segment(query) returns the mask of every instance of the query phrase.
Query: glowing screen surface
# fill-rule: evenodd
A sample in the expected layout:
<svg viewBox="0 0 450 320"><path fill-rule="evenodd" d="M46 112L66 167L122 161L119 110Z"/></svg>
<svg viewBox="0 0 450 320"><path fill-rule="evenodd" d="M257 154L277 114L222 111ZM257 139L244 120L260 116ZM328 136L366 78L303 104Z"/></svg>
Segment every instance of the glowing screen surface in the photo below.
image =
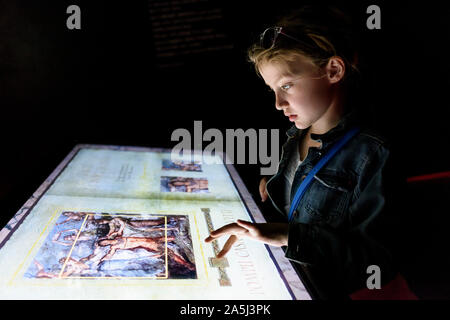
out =
<svg viewBox="0 0 450 320"><path fill-rule="evenodd" d="M225 258L215 258L226 238L207 243L203 241L211 231L238 219L260 222L264 220L233 167L216 159L216 164L172 158L168 150L126 147L79 145L73 150L0 233L0 299L311 299L280 248L268 247L261 243L245 239L240 239Z"/></svg>

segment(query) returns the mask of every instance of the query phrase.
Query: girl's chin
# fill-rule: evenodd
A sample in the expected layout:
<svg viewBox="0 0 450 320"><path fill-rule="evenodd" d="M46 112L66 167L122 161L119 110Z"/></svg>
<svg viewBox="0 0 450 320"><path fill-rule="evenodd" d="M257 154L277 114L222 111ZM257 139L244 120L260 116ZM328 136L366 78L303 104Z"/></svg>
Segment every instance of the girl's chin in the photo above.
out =
<svg viewBox="0 0 450 320"><path fill-rule="evenodd" d="M309 128L311 125L310 124L306 125L297 121L294 123L297 128L303 130Z"/></svg>

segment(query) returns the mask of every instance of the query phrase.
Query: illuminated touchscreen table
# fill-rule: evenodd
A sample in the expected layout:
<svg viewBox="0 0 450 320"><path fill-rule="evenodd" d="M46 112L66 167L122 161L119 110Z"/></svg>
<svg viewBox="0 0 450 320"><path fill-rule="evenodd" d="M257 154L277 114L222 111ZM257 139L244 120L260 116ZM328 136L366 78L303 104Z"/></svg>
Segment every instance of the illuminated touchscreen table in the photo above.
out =
<svg viewBox="0 0 450 320"><path fill-rule="evenodd" d="M204 162L172 158L169 150L145 148L90 145L77 145L10 221L0 232L0 299L311 299L302 283L281 249L247 239L240 239L224 259L215 257L227 239L218 239L209 244L203 241L211 231L239 219L257 222L265 221L234 168L219 158Z"/></svg>

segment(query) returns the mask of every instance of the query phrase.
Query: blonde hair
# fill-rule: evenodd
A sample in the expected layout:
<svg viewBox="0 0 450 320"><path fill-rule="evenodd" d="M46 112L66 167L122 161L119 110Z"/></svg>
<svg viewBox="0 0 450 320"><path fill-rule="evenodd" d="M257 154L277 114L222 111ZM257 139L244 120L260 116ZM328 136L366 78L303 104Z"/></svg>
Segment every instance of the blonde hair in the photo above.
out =
<svg viewBox="0 0 450 320"><path fill-rule="evenodd" d="M328 6L306 6L279 20L276 26L282 27L283 32L301 41L296 41L281 34L279 34L273 46L269 48L262 47L259 42L252 45L248 50L248 56L249 62L253 63L256 73L260 76L260 68L262 64L269 62L274 62L284 64L294 61L300 56L311 61L317 69L324 67L332 56L338 56L342 58L346 67L345 79L352 78L356 75L359 75L358 60L358 51L356 47L356 35L352 27L351 19L337 8Z"/></svg>

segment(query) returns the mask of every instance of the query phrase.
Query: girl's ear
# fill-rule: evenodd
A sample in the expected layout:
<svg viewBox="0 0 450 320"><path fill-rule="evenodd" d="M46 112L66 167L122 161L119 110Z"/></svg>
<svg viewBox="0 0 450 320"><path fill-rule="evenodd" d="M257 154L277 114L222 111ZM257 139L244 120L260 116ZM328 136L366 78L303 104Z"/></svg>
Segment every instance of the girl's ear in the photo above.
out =
<svg viewBox="0 0 450 320"><path fill-rule="evenodd" d="M340 81L344 76L345 72L345 64L341 57L336 56L332 56L329 60L326 67L326 72L330 83L336 83Z"/></svg>

